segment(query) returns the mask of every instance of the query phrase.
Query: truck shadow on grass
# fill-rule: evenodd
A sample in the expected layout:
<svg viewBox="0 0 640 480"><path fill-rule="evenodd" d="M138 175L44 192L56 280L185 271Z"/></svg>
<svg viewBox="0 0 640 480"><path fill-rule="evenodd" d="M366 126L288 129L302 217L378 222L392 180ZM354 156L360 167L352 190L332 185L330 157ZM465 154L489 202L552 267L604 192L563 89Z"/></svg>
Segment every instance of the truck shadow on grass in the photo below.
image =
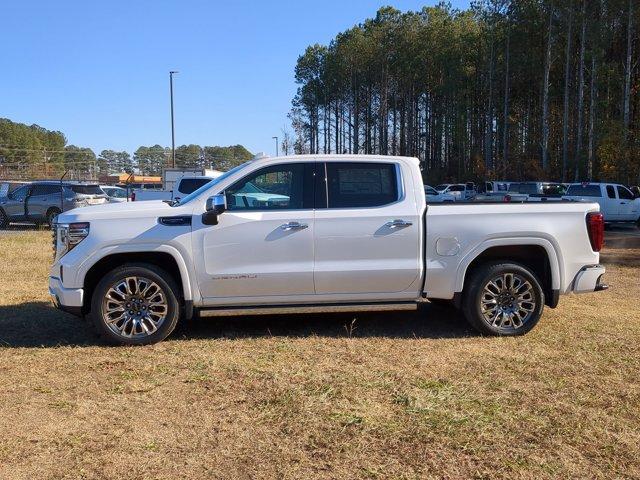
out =
<svg viewBox="0 0 640 480"><path fill-rule="evenodd" d="M466 323L461 313L454 309L433 305L426 305L416 312L382 312L375 313L275 315L234 317L202 318L180 323L175 331L166 341L182 341L226 338L233 339L275 337L300 338L314 336L340 338L460 338L478 335ZM89 323L59 311L46 302L28 302L24 304L0 306L0 348L47 348L61 346L106 346L107 344L98 337Z"/></svg>

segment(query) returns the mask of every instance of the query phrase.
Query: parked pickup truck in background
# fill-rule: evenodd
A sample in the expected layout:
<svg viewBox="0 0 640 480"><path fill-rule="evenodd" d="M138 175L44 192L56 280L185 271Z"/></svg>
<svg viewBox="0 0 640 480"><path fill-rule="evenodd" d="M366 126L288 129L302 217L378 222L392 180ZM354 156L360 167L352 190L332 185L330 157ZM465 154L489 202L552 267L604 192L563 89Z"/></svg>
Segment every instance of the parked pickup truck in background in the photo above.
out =
<svg viewBox="0 0 640 480"><path fill-rule="evenodd" d="M598 203L603 214L606 223L635 223L640 229L640 198L623 185L607 183L590 183L586 182L571 184L568 188L564 199L573 201Z"/></svg>
<svg viewBox="0 0 640 480"><path fill-rule="evenodd" d="M474 200L485 202L528 202L551 201L560 201L566 190L565 186L559 183L549 182L539 182L532 181L528 182L497 182L495 186L492 181L486 184L497 188L490 190L476 196Z"/></svg>
<svg viewBox="0 0 640 480"><path fill-rule="evenodd" d="M467 201L473 199L477 194L474 182L466 182L468 183L456 184L441 184L435 187L435 188L439 193L451 195L456 201Z"/></svg>
<svg viewBox="0 0 640 480"><path fill-rule="evenodd" d="M108 198L98 185L80 183L53 181L38 181L25 184L8 193L6 197L0 198L0 228L5 228L12 222L28 222L51 225L57 215L63 211L93 205L99 205L107 202Z"/></svg>
<svg viewBox="0 0 640 480"><path fill-rule="evenodd" d="M403 157L335 155L305 155L255 159L236 167L173 204L158 201L118 203L61 213L54 231L55 258L50 271L49 288L53 303L65 311L90 316L98 331L111 343L144 344L160 341L172 332L180 318L308 311L415 310L430 299L445 300L462 309L469 323L485 335L521 335L535 327L545 306L556 307L560 294L604 291L599 254L603 241L603 219L597 203L564 202L524 204L490 204L458 203L427 205L418 159Z"/></svg>

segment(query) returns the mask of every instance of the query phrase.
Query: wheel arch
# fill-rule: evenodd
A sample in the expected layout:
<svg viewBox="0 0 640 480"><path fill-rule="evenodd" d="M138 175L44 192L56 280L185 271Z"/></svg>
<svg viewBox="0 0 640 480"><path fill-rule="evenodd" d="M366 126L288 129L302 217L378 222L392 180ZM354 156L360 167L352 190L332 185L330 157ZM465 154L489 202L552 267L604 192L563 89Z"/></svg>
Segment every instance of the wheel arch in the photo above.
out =
<svg viewBox="0 0 640 480"><path fill-rule="evenodd" d="M81 280L81 284L84 291L83 300L83 313L87 313L90 309L93 292L100 279L108 272L120 266L130 263L147 263L158 267L166 271L173 277L180 290L178 293L187 308L192 308L193 299L191 286L189 282L189 275L184 260L177 250L166 246L164 248L153 250L131 251L118 251L110 252L97 259L89 265L83 265L84 274Z"/></svg>
<svg viewBox="0 0 640 480"><path fill-rule="evenodd" d="M545 294L545 301L551 308L556 306L562 278L561 263L555 247L549 240L541 238L514 238L510 239L498 239L485 242L468 254L459 265L456 278L456 286L455 291L459 293L464 290L465 283L472 271L479 266L489 261L501 260L510 261L521 264L533 271L540 280Z"/></svg>

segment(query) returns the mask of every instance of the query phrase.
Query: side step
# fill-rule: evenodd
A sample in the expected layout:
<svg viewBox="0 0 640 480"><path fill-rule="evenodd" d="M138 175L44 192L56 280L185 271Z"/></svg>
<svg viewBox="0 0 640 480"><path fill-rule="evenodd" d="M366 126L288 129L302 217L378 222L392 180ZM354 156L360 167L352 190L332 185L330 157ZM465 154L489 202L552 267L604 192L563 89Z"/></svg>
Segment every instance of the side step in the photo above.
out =
<svg viewBox="0 0 640 480"><path fill-rule="evenodd" d="M202 317L259 315L280 314L328 313L353 312L407 311L413 311L417 310L418 304L415 302L397 302L393 303L372 303L362 304L358 303L344 304L283 305L267 306L239 307L228 307L206 308L198 310L198 316Z"/></svg>

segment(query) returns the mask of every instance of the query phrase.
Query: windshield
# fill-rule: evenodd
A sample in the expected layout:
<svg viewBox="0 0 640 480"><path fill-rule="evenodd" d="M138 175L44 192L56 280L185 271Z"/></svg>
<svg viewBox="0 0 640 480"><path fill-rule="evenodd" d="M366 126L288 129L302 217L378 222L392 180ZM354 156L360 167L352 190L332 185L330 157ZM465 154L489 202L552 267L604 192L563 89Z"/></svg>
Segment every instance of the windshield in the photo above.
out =
<svg viewBox="0 0 640 480"><path fill-rule="evenodd" d="M249 161L237 166L230 170L213 180L207 183L183 198L178 202L176 202L173 206L185 205L202 194L202 193L218 184L227 178L231 175L244 168L252 162Z"/></svg>
<svg viewBox="0 0 640 480"><path fill-rule="evenodd" d="M429 195L438 195L438 193L433 187L429 186L425 186L425 193Z"/></svg>
<svg viewBox="0 0 640 480"><path fill-rule="evenodd" d="M465 190L465 185L453 185L449 187L449 191L460 192L464 192Z"/></svg>
<svg viewBox="0 0 640 480"><path fill-rule="evenodd" d="M441 184L439 185L438 185L434 188L438 191L442 191L446 189L449 185L447 184Z"/></svg>

